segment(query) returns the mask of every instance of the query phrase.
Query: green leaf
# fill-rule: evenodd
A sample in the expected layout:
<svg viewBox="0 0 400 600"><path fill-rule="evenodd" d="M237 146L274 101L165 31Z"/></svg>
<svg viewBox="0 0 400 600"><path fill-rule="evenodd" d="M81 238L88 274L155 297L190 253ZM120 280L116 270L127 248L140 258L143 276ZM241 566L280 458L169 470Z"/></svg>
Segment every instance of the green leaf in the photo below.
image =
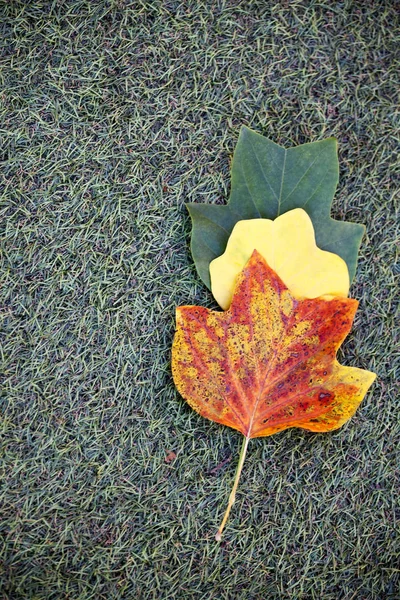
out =
<svg viewBox="0 0 400 600"><path fill-rule="evenodd" d="M349 269L350 281L354 278L359 248L365 228L362 224L336 221L330 217L330 209L338 181L337 141L333 138L298 146L287 150L268 139L243 126L234 152L231 174L231 192L228 204L224 206L190 203L186 205L192 220L191 250L198 273L206 286L210 289L209 263L224 252L231 232L237 221L245 219L262 218L274 219L280 215L295 208L302 208L309 214L314 226L317 244L321 249L336 253L344 259Z"/></svg>

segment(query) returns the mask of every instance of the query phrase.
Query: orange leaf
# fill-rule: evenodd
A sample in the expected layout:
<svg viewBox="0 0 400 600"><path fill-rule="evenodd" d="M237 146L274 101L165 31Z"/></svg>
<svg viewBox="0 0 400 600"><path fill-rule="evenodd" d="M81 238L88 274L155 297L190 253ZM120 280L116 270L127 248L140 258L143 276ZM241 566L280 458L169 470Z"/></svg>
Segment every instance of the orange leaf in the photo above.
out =
<svg viewBox="0 0 400 600"><path fill-rule="evenodd" d="M329 431L340 427L355 411L375 377L373 373L355 368L341 366L335 359L337 350L350 330L358 302L347 298L296 300L256 250L240 277L230 309L225 312L216 312L198 306L185 306L177 308L177 329L173 346L173 376L178 390L193 408L203 416L236 429L250 438L270 435L290 427L299 427L318 432Z"/></svg>
<svg viewBox="0 0 400 600"><path fill-rule="evenodd" d="M357 368L341 366L336 359L337 350L350 330L358 304L356 300L339 297L332 299L295 299L281 280L258 252L255 251L239 277L230 309L225 312L217 312L198 306L185 306L177 308L177 329L172 350L172 370L175 383L179 391L192 408L207 418L238 430L246 437L246 449L249 438L267 436L291 427L300 427L317 433L336 429L352 416L375 378L374 374Z"/></svg>

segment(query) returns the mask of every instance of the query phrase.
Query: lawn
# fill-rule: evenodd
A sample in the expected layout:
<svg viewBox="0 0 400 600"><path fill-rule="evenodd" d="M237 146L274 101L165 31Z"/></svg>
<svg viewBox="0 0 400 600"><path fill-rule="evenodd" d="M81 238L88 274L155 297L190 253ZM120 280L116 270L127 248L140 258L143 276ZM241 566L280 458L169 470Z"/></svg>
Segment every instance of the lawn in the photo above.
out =
<svg viewBox="0 0 400 600"><path fill-rule="evenodd" d="M0 597L5 600L176 600L400 600L399 419L398 401L400 316L399 303L400 244L398 190L398 112L400 23L396 1L362 2L191 0L186 2L130 0L0 0L0 224L1 328ZM339 353L341 362L374 371L379 376L354 417L339 430L323 435L295 429L251 442L238 493L221 545L213 540L227 502L241 442L238 432L205 420L191 410L174 388L169 364L176 305L196 303L215 308L216 303L197 275L189 250L191 224L184 202L226 203L229 195L230 162L242 123L286 147L335 136L339 141L340 181L333 205L333 216L367 225L351 295L361 301L352 332Z"/></svg>

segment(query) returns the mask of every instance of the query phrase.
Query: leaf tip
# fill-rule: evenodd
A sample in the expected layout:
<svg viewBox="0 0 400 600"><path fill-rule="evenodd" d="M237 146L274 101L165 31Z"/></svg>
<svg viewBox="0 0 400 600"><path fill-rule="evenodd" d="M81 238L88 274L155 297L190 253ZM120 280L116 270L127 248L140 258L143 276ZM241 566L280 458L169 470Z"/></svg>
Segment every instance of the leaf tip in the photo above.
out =
<svg viewBox="0 0 400 600"><path fill-rule="evenodd" d="M220 531L219 530L215 536L215 540L218 542L220 542L222 540L222 536Z"/></svg>
<svg viewBox="0 0 400 600"><path fill-rule="evenodd" d="M192 203L186 202L188 203L184 203L185 207L187 210L190 216L192 217L192 210L193 204L195 204L196 203Z"/></svg>

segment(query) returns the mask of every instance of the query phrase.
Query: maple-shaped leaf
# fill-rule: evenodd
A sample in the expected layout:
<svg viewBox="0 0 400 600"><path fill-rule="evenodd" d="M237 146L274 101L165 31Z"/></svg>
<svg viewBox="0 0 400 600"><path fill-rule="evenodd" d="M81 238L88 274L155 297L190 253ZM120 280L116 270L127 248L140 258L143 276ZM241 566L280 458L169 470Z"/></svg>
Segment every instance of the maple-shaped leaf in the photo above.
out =
<svg viewBox="0 0 400 600"><path fill-rule="evenodd" d="M330 431L338 428L353 415L376 376L368 371L340 365L336 359L337 350L350 330L358 304L357 300L340 297L328 300L321 298L299 300L293 297L286 286L258 252L254 251L248 263L239 276L230 309L222 313L197 306L177 307L177 327L172 350L172 370L176 387L192 408L207 418L238 430L245 436L236 479L226 514L217 535L219 540L233 501L248 442L252 438L270 435L291 427L298 427L316 432Z"/></svg>
<svg viewBox="0 0 400 600"><path fill-rule="evenodd" d="M355 274L359 247L365 230L362 224L333 220L330 215L330 208L338 181L339 173L336 139L331 138L286 149L243 125L234 153L231 170L231 191L228 203L224 206L201 203L190 203L186 205L192 220L191 252L199 275L207 287L211 289L209 266L212 260L223 254L234 225L241 220L260 218L273 219L295 208L304 208L313 222L318 248L340 255L347 264L351 283Z"/></svg>

